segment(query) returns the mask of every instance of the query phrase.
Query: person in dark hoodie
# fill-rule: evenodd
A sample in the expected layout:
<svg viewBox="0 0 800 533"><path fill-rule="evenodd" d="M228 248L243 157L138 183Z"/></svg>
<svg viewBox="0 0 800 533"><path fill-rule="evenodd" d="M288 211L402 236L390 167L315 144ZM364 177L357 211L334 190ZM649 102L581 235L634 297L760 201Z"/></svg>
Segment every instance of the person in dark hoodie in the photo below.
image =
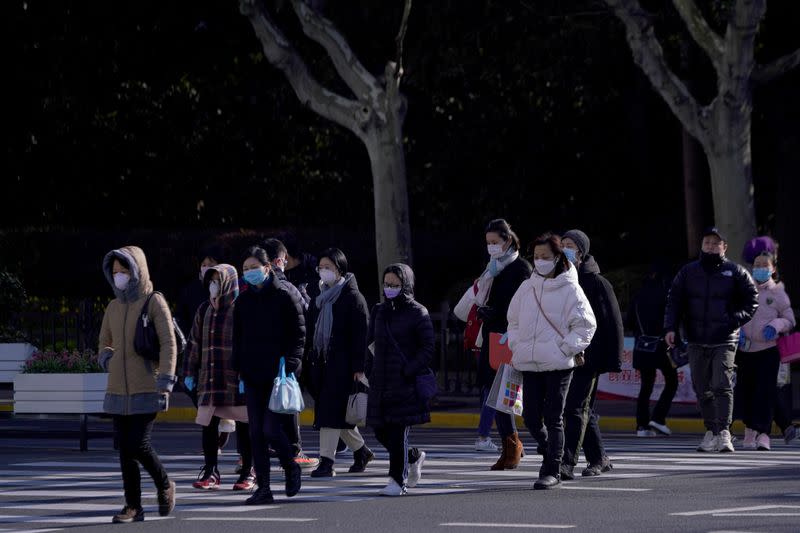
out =
<svg viewBox="0 0 800 533"><path fill-rule="evenodd" d="M270 487L268 444L275 450L285 473L285 490L288 497L296 496L301 486L301 469L294 461L289 440L283 429L291 415L274 413L267 408L275 377L278 375L281 356L285 359L287 373L299 372L305 339L305 321L301 303L277 281L265 250L254 246L247 251L242 267L243 277L251 287L237 298L234 311L233 352L233 369L239 373L240 388L244 390L250 427L250 437L258 489L245 503L249 505L262 505L274 502Z"/></svg>
<svg viewBox="0 0 800 533"><path fill-rule="evenodd" d="M156 485L160 516L167 516L175 507L175 483L169 479L166 471L151 444L151 434L157 412L167 411L169 395L176 381L175 371L177 351L171 313L167 303L160 293L154 293L145 255L141 248L133 245L110 251L103 260L102 268L106 279L112 287L115 297L108 305L104 313L99 339L99 363L108 373L108 382L103 411L113 416L115 438L118 443L126 506L111 520L115 523L126 523L143 521L145 517L141 501L141 482L139 464L147 471ZM157 333L160 348L158 362L153 362L136 352L133 341L145 304L148 304L147 313Z"/></svg>
<svg viewBox="0 0 800 533"><path fill-rule="evenodd" d="M368 393L367 424L373 428L377 439L388 450L390 458L389 482L379 493L384 496L402 496L419 482L426 453L414 448L408 449L409 428L414 425L424 424L430 421L430 405L420 399L416 386L416 377L430 371L429 366L433 356L435 341L433 326L427 309L414 299L414 273L408 265L396 263L387 267L384 272L384 302L376 305L371 312L367 340L368 346L374 345L374 358L369 378L370 388Z"/></svg>
<svg viewBox="0 0 800 533"><path fill-rule="evenodd" d="M582 472L582 476L597 476L612 469L613 465L605 452L594 407L599 376L607 372L620 372L624 346L624 329L618 302L611 284L600 273L600 269L593 256L589 254L590 248L589 238L583 231L575 229L565 233L562 239L565 255L578 268L578 280L593 310L597 325L596 332L584 354L584 364L574 371L566 401L564 413L565 425L565 441L563 462L561 466L561 479L574 479L574 468L577 464L578 454L582 447L588 465Z"/></svg>
<svg viewBox="0 0 800 533"><path fill-rule="evenodd" d="M354 274L348 272L347 258L340 249L331 248L323 252L319 260L319 272L321 279L321 293L311 305L307 330L308 360L315 360L318 371L314 378L315 419L314 426L320 430L320 463L318 468L311 473L311 477L331 477L335 475L333 467L338 442L341 437L354 454L354 464L349 468L350 473L363 472L374 456L356 427L346 421L348 397L356 389L363 387L365 364L368 321L368 309L365 299L359 290Z"/></svg>
<svg viewBox="0 0 800 533"><path fill-rule="evenodd" d="M316 270L318 264L317 260L313 255L303 252L296 237L291 233L285 232L278 235L277 237L287 250L287 254L284 271L287 280L295 286L300 292L304 294L304 299L308 302L312 300L318 296L320 292L319 285L319 277Z"/></svg>

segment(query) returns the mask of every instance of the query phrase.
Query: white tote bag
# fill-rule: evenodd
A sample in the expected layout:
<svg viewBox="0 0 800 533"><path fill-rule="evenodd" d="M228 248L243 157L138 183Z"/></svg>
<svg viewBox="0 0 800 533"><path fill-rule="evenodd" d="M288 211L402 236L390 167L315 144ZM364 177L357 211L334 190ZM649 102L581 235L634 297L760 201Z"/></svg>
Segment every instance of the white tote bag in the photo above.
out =
<svg viewBox="0 0 800 533"><path fill-rule="evenodd" d="M499 411L514 415L521 415L523 410L523 377L521 372L515 369L509 364L502 364L498 370L486 401L486 405Z"/></svg>

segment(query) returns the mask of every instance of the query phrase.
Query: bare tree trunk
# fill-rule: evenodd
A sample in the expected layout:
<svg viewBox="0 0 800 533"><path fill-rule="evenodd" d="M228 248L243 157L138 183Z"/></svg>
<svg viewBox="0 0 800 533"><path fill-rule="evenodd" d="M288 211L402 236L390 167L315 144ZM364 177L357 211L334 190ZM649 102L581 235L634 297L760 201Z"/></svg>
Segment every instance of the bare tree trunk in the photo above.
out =
<svg viewBox="0 0 800 533"><path fill-rule="evenodd" d="M682 148L685 216L686 220L687 254L688 258L696 257L698 253L700 236L707 219L703 215L703 208L705 204L705 190L704 181L708 179L703 167L701 159L706 157L700 145L686 130L682 128Z"/></svg>

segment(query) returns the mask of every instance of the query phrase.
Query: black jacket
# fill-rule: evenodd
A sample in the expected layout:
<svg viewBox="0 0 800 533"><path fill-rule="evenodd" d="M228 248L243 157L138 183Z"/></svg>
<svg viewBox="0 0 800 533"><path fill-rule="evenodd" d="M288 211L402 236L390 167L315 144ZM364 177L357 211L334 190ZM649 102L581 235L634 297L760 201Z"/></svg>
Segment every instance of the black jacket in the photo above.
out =
<svg viewBox="0 0 800 533"><path fill-rule="evenodd" d="M403 280L403 292L394 299L376 305L371 312L367 342L374 343L374 359L369 377L370 387L369 391L367 425L378 427L388 424L408 426L430 422L430 406L418 398L415 385L416 377L428 371L434 353L435 337L432 323L427 309L413 298L413 273L409 266L397 264L388 267Z"/></svg>
<svg viewBox="0 0 800 533"><path fill-rule="evenodd" d="M234 311L233 344L232 366L246 383L271 384L279 371L279 357L285 357L287 373L292 372L299 374L305 341L305 321L301 303L272 275L260 290L250 287L238 297Z"/></svg>
<svg viewBox="0 0 800 533"><path fill-rule="evenodd" d="M578 270L579 283L587 297L596 318L597 328L589 346L585 351L586 369L595 371L599 373L612 372L620 372L624 347L624 329L618 302L611 284L600 273L600 268L592 255L586 255Z"/></svg>
<svg viewBox="0 0 800 533"><path fill-rule="evenodd" d="M309 301L315 299L320 293L319 285L320 279L316 269L318 265L317 259L313 256L309 254L303 253L299 264L292 269L288 269L283 272L283 276L303 294L303 298Z"/></svg>
<svg viewBox="0 0 800 533"><path fill-rule="evenodd" d="M357 372L364 372L367 348L368 308L365 300L358 287L355 277L351 276L343 288L337 300L332 306L333 320L329 345L324 355L318 354L313 347L314 332L319 310L315 300L311 303L306 339L309 354L306 359L313 362L306 371L311 373L312 389L315 401L315 428L323 427L343 429L353 429L344 421L348 397L352 392L354 383L353 374Z"/></svg>
<svg viewBox="0 0 800 533"><path fill-rule="evenodd" d="M662 337L663 319L669 286L667 280L660 276L645 279L640 290L632 300L627 316L626 324L636 337L643 336ZM633 365L634 369L659 368L665 360L667 347L665 342L662 338L657 344L654 352L639 351L634 348L633 353Z"/></svg>
<svg viewBox="0 0 800 533"><path fill-rule="evenodd" d="M684 266L673 280L668 298L663 326L665 331L675 331L683 323L687 342L695 344L735 344L738 340L736 331L752 318L758 306L757 289L748 272L742 267L724 258L718 265L705 267L700 261L695 261Z"/></svg>
<svg viewBox="0 0 800 533"><path fill-rule="evenodd" d="M489 320L484 321L481 332L483 337L482 347L479 358L477 379L480 386L490 387L495 377L495 371L489 366L489 336L491 332L500 333L505 333L508 327L507 312L511 300L521 284L532 275L532 265L520 255L516 260L503 269L493 281L490 293L486 303L494 312L493 317Z"/></svg>

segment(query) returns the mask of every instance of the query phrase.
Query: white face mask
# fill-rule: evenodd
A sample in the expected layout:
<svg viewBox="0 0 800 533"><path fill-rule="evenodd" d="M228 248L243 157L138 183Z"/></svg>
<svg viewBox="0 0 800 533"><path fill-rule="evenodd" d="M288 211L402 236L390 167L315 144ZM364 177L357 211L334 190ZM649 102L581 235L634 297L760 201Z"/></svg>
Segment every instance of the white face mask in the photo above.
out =
<svg viewBox="0 0 800 533"><path fill-rule="evenodd" d="M125 273L120 272L113 275L114 283L115 287L119 290L125 290L130 282L130 275Z"/></svg>
<svg viewBox="0 0 800 533"><path fill-rule="evenodd" d="M556 260L534 260L536 270L540 275L545 276L549 275L555 268Z"/></svg>
<svg viewBox="0 0 800 533"><path fill-rule="evenodd" d="M493 258L497 257L503 254L503 245L499 244L488 244L487 247L487 251L489 255Z"/></svg>
<svg viewBox="0 0 800 533"><path fill-rule="evenodd" d="M326 269L320 269L319 274L322 282L329 285L335 282L336 278L336 274L334 271Z"/></svg>
<svg viewBox="0 0 800 533"><path fill-rule="evenodd" d="M209 293L211 298L215 298L218 297L220 290L220 286L219 281L215 280L212 280L209 284Z"/></svg>
<svg viewBox="0 0 800 533"><path fill-rule="evenodd" d="M206 273L210 267L205 266L201 266L199 276L199 278L201 282L205 280L204 279Z"/></svg>

